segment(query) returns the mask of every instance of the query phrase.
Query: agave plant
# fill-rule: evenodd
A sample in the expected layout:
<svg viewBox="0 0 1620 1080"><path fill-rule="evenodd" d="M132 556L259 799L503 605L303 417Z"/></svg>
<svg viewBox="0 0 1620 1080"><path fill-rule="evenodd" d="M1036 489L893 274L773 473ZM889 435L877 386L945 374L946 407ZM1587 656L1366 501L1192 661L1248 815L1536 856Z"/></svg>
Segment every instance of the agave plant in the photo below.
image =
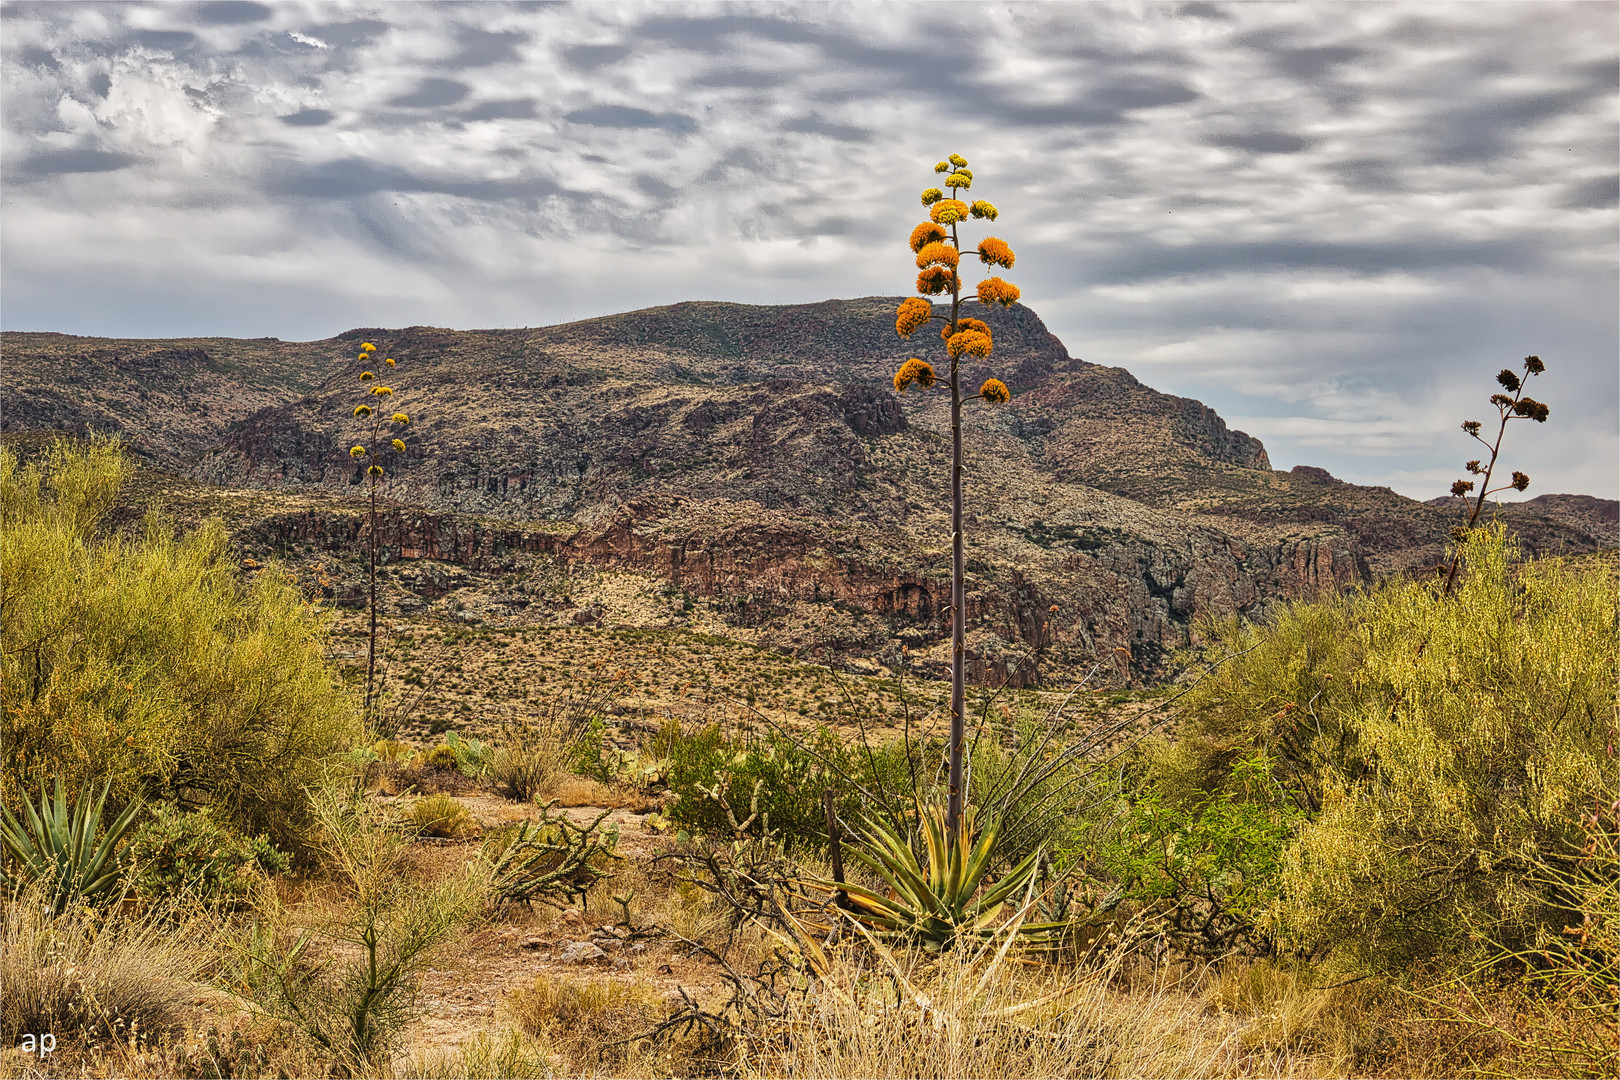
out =
<svg viewBox="0 0 1620 1080"><path fill-rule="evenodd" d="M136 799L97 837L110 782L93 801L82 794L69 808L58 776L53 799L47 799L42 788L38 807L24 800L26 826L0 804L0 845L15 868L0 867L0 879L12 891L32 881L40 888L53 914L60 914L73 905L96 900L119 880L120 868L113 859L116 848L131 827L143 804Z"/></svg>
<svg viewBox="0 0 1620 1080"><path fill-rule="evenodd" d="M993 924L1007 901L1028 889L1041 856L1038 849L991 886L983 885L1000 832L1001 818L990 816L981 830L976 825L974 808L964 811L960 827L953 837L946 828L946 808L936 807L924 816L921 830L928 864L924 868L906 840L876 823L868 823L865 848L852 848L849 853L872 870L890 888L887 896L853 883L820 881L817 887L845 892L857 920L886 937L917 940L931 952L947 951L961 939L988 940L1000 932ZM1020 919L1013 921L1014 932L1027 934L1049 929L1043 924L1026 924Z"/></svg>

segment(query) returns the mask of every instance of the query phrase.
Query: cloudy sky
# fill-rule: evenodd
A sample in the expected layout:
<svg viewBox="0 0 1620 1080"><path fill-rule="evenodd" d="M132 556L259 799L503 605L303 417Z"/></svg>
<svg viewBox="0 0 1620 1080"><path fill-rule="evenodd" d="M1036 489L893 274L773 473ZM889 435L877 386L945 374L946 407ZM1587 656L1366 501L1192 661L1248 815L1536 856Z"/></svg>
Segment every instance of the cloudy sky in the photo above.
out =
<svg viewBox="0 0 1620 1080"><path fill-rule="evenodd" d="M1617 268L1618 7L1612 3L900 3L886 4L62 3L4 4L0 322L8 329L151 337L209 334L317 339L354 326L438 325L459 328L542 325L692 298L779 304L909 291L914 272L905 242L937 158L964 153L1019 260L1009 277L1075 356L1128 369L1151 386L1199 398L1266 443L1278 468L1305 463L1421 498L1443 493L1470 448L1457 423L1486 417L1493 373L1534 351L1549 365L1531 391L1552 406L1551 422L1510 426L1504 464L1532 474L1531 495L1565 490L1614 497L1620 481Z"/></svg>

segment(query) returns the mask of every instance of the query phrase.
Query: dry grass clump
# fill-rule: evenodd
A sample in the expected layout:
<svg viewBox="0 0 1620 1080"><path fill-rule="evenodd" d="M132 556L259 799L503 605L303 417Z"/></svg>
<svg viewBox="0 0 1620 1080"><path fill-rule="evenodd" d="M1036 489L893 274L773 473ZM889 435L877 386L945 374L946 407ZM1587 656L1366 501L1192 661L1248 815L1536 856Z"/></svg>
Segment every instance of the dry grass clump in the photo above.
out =
<svg viewBox="0 0 1620 1080"><path fill-rule="evenodd" d="M16 1046L24 1033L53 1033L59 1046L104 1040L135 1045L175 1029L208 961L208 935L195 919L182 919L177 931L171 911L152 918L76 909L52 918L35 890L29 889L6 902L0 937L0 1045Z"/></svg>
<svg viewBox="0 0 1620 1080"><path fill-rule="evenodd" d="M440 838L463 839L474 837L479 833L479 826L466 806L449 795L437 794L419 798L410 805L409 820L423 834Z"/></svg>
<svg viewBox="0 0 1620 1080"><path fill-rule="evenodd" d="M481 1030L451 1051L415 1055L405 1068L395 1070L398 1075L425 1080L546 1080L558 1074L547 1047L536 1042L521 1031L509 1028L496 1035Z"/></svg>
<svg viewBox="0 0 1620 1080"><path fill-rule="evenodd" d="M539 977L531 987L513 992L504 1009L516 1026L566 1055L577 1068L592 1066L599 1060L624 1064L634 1055L646 1052L647 1047L635 1047L636 1037L650 1030L663 1019L667 1011L655 989L646 983L617 980L557 980Z"/></svg>

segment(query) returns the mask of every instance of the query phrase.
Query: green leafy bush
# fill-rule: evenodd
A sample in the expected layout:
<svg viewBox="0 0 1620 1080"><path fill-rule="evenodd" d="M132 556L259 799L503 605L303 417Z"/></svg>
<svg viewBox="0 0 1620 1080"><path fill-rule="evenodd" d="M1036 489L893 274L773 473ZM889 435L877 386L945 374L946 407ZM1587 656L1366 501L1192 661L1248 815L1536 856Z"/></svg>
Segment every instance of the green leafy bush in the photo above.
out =
<svg viewBox="0 0 1620 1080"><path fill-rule="evenodd" d="M132 468L114 440L98 439L82 445L59 441L26 466L7 448L0 448L0 575L6 602L0 606L0 800L13 807L46 777L61 777L70 789L108 781L115 809L142 795L215 806L224 820L248 834L268 833L283 848L296 847L311 822L305 790L318 782L327 763L359 741L359 711L324 660L322 622L293 584L271 569L246 581L230 556L226 529L217 521L180 536L171 522L150 514L136 535L126 536L101 528Z"/></svg>
<svg viewBox="0 0 1620 1080"><path fill-rule="evenodd" d="M758 808L761 827L780 832L789 843L810 843L826 835L823 791L833 788L838 814L849 821L859 820L863 809L860 791L852 784L870 771L856 754L824 728L800 743L775 731L758 737L729 735L715 724L686 737L662 736L669 746L668 784L681 797L668 812L672 821L686 828L722 834L733 831L727 806L741 821L752 804Z"/></svg>
<svg viewBox="0 0 1620 1080"><path fill-rule="evenodd" d="M1213 958L1240 951L1262 955L1272 952L1274 940L1269 921L1280 890L1284 858L1304 818L1303 810L1278 784L1269 759L1257 755L1240 759L1218 789L1188 802L1167 798L1163 791L1152 787L1129 804L1119 828L1098 845L1095 864L1117 882L1120 897L1140 904L1153 917L1158 930L1185 952Z"/></svg>
<svg viewBox="0 0 1620 1080"><path fill-rule="evenodd" d="M126 852L132 865L131 882L137 895L153 900L184 896L211 905L235 906L247 900L256 881L267 875L285 874L290 868L290 859L263 835L249 839L217 820L210 810L188 812L171 804L154 805L152 815L132 837Z"/></svg>
<svg viewBox="0 0 1620 1080"><path fill-rule="evenodd" d="M1286 608L1267 628L1216 630L1217 645L1243 653L1196 690L1181 746L1163 756L1158 778L1169 791L1225 791L1235 760L1257 751L1265 754L1280 788L1299 791L1310 816L1284 854L1271 924L1293 947L1334 953L1361 966L1399 967L1419 958L1480 952L1492 941L1516 950L1563 926L1560 897L1536 867L1579 845L1577 821L1612 785L1617 669L1616 577L1610 564L1549 559L1520 564L1501 527L1470 532L1462 542L1467 574L1449 597L1427 582L1394 582L1354 596Z"/></svg>

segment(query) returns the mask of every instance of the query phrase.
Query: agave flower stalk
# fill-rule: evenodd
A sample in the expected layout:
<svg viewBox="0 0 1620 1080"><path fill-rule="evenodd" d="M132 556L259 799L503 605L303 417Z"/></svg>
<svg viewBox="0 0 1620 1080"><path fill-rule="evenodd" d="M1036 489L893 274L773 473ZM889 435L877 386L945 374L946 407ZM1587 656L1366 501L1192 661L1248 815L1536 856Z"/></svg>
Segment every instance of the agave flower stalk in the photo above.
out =
<svg viewBox="0 0 1620 1080"><path fill-rule="evenodd" d="M378 707L375 688L378 609L377 596L378 539L376 505L378 483L386 473L381 461L386 454L403 454L408 447L400 436L410 421L406 413L392 411L389 405L394 389L377 381L375 373L366 367L372 360L376 345L366 342L361 345L358 359L363 369L359 377L369 401L355 406L352 416L364 425L366 440L349 448L350 457L365 464L368 483L368 540L367 544L369 581L368 600L369 623L367 665L364 702L364 715L369 726L376 727ZM385 369L394 369L397 361L387 357L383 362ZM390 429L398 432L385 440L384 435Z"/></svg>
<svg viewBox="0 0 1620 1080"><path fill-rule="evenodd" d="M963 355L987 359L994 347L990 327L981 320L961 316L965 299L1010 306L1020 298L1020 289L996 276L980 281L974 297L963 298L959 266L962 254L958 225L970 218L995 221L999 211L985 200L968 203L953 196L970 189L974 177L964 157L954 154L934 167L934 172L947 174L944 183L952 198L936 187L925 190L920 197L931 216L911 232L910 243L919 271L915 287L922 296L906 299L897 310L896 331L906 339L929 321L944 321L941 335L948 355L952 460L950 481L952 548L951 624L952 645L948 796L945 830L955 837L965 798L963 750L965 726L965 563L963 529L963 467L961 411L964 400L981 399L994 405L1010 400L1008 388L996 378L987 379L974 396L964 399L960 368ZM895 390L904 394L913 384L929 390L939 383L932 365L921 358L911 358L894 375ZM976 253L984 265L1012 268L1016 255L1004 241L990 236L979 242ZM950 294L950 316L935 315L933 302L921 297Z"/></svg>
<svg viewBox="0 0 1620 1080"><path fill-rule="evenodd" d="M1503 369L1495 378L1507 393L1494 393L1489 401L1499 409L1500 424L1494 442L1487 442L1480 434L1482 423L1474 420L1465 421L1461 426L1464 432L1490 450L1489 457L1483 464L1478 458L1465 463L1466 472L1481 477L1478 493L1472 504L1464 531L1474 528L1487 496L1511 489L1522 492L1528 488L1530 480L1525 473L1513 470L1509 483L1492 488L1491 483L1508 422L1514 419L1530 419L1543 424L1549 417L1550 407L1525 395L1524 388L1529 379L1545 371L1545 364L1536 354L1524 358L1522 378L1510 369ZM1460 547L1454 552L1447 574L1445 594L1450 595L1454 588L1461 557ZM1475 481L1459 479L1451 487L1452 496L1465 497L1475 486Z"/></svg>

